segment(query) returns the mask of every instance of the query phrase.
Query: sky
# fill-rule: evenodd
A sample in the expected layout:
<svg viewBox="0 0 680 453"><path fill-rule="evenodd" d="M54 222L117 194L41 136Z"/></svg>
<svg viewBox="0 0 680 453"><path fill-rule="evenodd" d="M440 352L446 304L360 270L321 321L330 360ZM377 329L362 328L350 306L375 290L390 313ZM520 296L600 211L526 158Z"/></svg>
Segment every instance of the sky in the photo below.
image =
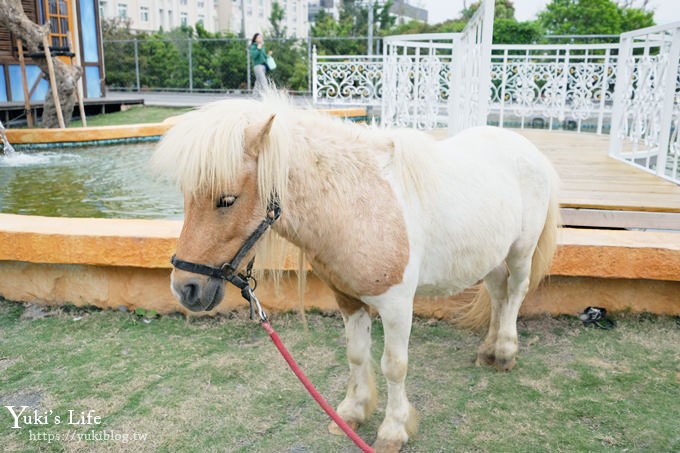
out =
<svg viewBox="0 0 680 453"><path fill-rule="evenodd" d="M441 22L447 19L458 17L463 5L472 3L475 0L413 0L409 3L423 7L428 10L428 22L432 24ZM680 0L649 0L648 4L649 8L655 11L654 19L657 24L664 24L672 22L680 21ZM515 17L520 21L532 20L536 18L536 14L543 9L550 0L514 0L514 4L516 13ZM641 4L643 0L638 0L634 4Z"/></svg>

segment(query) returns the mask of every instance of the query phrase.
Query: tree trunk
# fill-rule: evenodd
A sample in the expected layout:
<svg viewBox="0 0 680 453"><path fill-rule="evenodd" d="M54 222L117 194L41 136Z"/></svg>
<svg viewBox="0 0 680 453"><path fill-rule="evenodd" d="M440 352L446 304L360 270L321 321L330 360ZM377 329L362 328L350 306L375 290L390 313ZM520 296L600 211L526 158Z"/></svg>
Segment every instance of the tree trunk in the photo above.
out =
<svg viewBox="0 0 680 453"><path fill-rule="evenodd" d="M49 75L48 66L42 43L43 36L49 34L49 24L40 26L29 20L25 14L20 0L0 0L0 26L7 28L15 38L21 38L31 54L41 54L43 57L35 56L31 57L43 72L44 78L49 81ZM54 56L52 60L56 85L65 125L69 124L77 98L77 83L82 74L82 68L66 64ZM44 103L42 121L42 126L46 128L54 128L59 127L56 108L53 98L52 91L50 84Z"/></svg>

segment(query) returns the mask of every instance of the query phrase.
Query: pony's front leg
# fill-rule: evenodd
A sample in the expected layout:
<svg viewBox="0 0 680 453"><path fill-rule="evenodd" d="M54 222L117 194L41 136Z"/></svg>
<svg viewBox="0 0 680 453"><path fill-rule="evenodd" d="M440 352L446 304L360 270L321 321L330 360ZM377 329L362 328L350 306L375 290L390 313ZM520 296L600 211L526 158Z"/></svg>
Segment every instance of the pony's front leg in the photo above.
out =
<svg viewBox="0 0 680 453"><path fill-rule="evenodd" d="M418 413L409 402L406 393L405 384L408 362L408 347L412 321L413 293L409 297L405 297L384 299L374 305L378 310L381 317L384 329L384 350L381 362L381 367L387 382L388 395L385 418L378 431L378 435L374 447L376 452L398 452L402 446L410 437L416 433L418 426Z"/></svg>
<svg viewBox="0 0 680 453"><path fill-rule="evenodd" d="M360 301L340 293L336 293L336 299L342 315L345 326L345 332L347 343L347 354L350 371L347 394L345 398L338 407L337 412L354 430L369 417L376 407L377 399L374 374L371 364L371 321L366 305ZM329 427L329 431L334 434L342 435L345 433L332 421Z"/></svg>

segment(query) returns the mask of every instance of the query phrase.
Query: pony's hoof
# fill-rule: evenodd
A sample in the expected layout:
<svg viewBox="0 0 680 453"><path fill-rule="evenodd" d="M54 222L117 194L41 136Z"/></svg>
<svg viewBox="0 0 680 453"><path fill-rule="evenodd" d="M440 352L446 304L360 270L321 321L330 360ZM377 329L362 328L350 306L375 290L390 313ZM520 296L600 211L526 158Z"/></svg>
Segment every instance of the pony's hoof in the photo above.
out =
<svg viewBox="0 0 680 453"><path fill-rule="evenodd" d="M374 444L373 449L375 453L398 453L400 450L403 444L400 440L386 440L378 438Z"/></svg>
<svg viewBox="0 0 680 453"><path fill-rule="evenodd" d="M516 363L516 357L512 357L508 359L502 359L496 358L495 362L495 366L497 370L498 371L505 372L509 371L514 367Z"/></svg>
<svg viewBox="0 0 680 453"><path fill-rule="evenodd" d="M345 433L335 422L331 422L328 426L328 430L331 434L341 436L346 435ZM355 421L346 421L346 422L353 431L357 430L359 426L359 423Z"/></svg>
<svg viewBox="0 0 680 453"><path fill-rule="evenodd" d="M494 354L492 353L478 353L477 356L475 363L477 367L486 366L493 366L496 362L496 358Z"/></svg>

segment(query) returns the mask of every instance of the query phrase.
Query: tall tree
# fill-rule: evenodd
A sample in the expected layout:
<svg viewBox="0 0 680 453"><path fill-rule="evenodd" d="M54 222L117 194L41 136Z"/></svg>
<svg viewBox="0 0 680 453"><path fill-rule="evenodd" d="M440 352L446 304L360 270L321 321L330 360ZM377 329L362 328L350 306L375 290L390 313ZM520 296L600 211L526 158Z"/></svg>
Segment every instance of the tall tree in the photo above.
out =
<svg viewBox="0 0 680 453"><path fill-rule="evenodd" d="M287 31L286 27L282 25L285 14L285 12L278 2L274 1L272 5L269 21L271 25L270 37L276 39L285 38L287 35Z"/></svg>
<svg viewBox="0 0 680 453"><path fill-rule="evenodd" d="M136 87L135 58L135 39L139 45L139 42L144 40L146 35L142 33L135 34L131 29L131 18L125 18L118 17L109 19L102 19L100 22L105 56L107 61L116 62L106 66L106 85L115 88L129 88Z"/></svg>
<svg viewBox="0 0 680 453"><path fill-rule="evenodd" d="M16 37L22 39L31 54L33 59L43 72L45 79L49 81L48 61L44 54L43 37L49 36L49 24L40 26L30 20L26 15L20 0L0 0L0 26L6 28ZM82 68L75 66L69 65L54 57L50 60L54 69L54 76L65 125L70 122L77 97L77 83L82 74ZM51 128L59 127L56 106L53 100L53 93L50 85L48 89L44 103L42 121L42 127Z"/></svg>
<svg viewBox="0 0 680 453"><path fill-rule="evenodd" d="M311 26L310 33L312 37L318 37L327 38L331 37L346 38L335 40L324 40L317 43L320 54L342 55L367 54L366 36L368 35L368 9L365 2L357 0L343 0L338 20L321 10L316 16L315 23ZM392 34L395 18L389 14L393 1L389 0L383 3L374 2L374 23L376 35ZM357 39L345 39L353 37Z"/></svg>
<svg viewBox="0 0 680 453"><path fill-rule="evenodd" d="M276 69L269 73L269 77L279 86L294 90L305 89L307 84L307 65L306 46L302 46L300 42L293 37L287 37L287 30L282 24L285 14L284 10L280 6L275 0L272 4L272 10L269 18L270 24L270 40L266 42L267 49L272 51L277 65Z"/></svg>
<svg viewBox="0 0 680 453"><path fill-rule="evenodd" d="M515 9L513 1L509 0L497 0L495 3L494 16L493 43L522 44L529 44L537 42L543 34L543 31L540 24L535 21L518 22L515 17ZM461 17L457 24L462 29L461 25L467 22L472 17L481 4L480 0L472 3L461 11ZM440 27L436 27L437 31L444 31Z"/></svg>
<svg viewBox="0 0 680 453"><path fill-rule="evenodd" d="M496 0L494 10L494 15L495 19L515 19L515 8L512 0ZM465 6L461 12L461 19L468 21L475 13L481 4L481 1L476 1L467 6Z"/></svg>
<svg viewBox="0 0 680 453"><path fill-rule="evenodd" d="M620 6L612 0L553 0L546 5L545 10L539 13L539 20L549 34L583 35L588 34L610 34L617 35L624 32L654 25L653 12L624 6Z"/></svg>

